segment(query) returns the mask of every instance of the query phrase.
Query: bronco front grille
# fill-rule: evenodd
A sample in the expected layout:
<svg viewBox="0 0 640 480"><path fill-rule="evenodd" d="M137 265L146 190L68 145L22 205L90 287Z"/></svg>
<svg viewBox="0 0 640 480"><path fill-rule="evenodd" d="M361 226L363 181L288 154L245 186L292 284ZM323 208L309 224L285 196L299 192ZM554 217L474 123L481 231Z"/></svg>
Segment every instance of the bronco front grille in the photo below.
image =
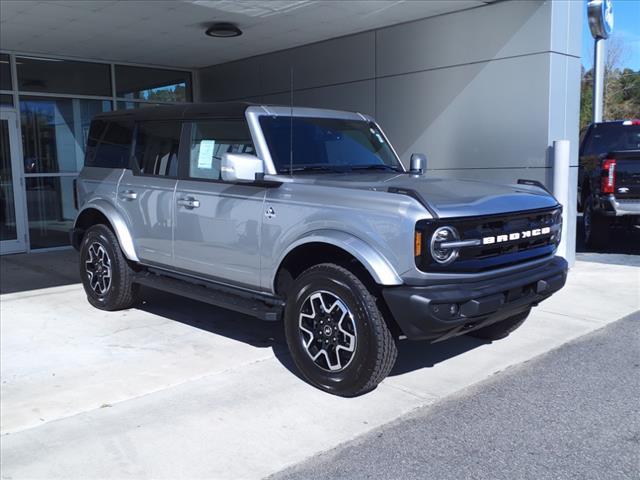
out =
<svg viewBox="0 0 640 480"><path fill-rule="evenodd" d="M424 240L422 252L415 257L418 268L424 271L443 272L479 272L521 263L553 254L560 240L562 224L562 207L550 209L503 214L480 217L468 217L456 219L443 219L425 220L418 222L416 228ZM459 248L456 260L447 265L438 264L430 250L430 240L434 232L441 226L453 227L457 232L459 237L458 241L466 245Z"/></svg>

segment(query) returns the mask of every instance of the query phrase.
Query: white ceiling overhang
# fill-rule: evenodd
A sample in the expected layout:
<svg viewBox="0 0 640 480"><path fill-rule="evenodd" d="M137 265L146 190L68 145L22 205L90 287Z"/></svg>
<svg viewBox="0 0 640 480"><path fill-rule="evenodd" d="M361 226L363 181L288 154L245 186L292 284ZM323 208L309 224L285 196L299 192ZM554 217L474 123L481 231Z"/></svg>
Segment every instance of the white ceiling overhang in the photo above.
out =
<svg viewBox="0 0 640 480"><path fill-rule="evenodd" d="M64 0L46 1L24 0L1 0L0 5L0 49L6 51L191 68L207 66L354 33L479 6L490 0L356 0L245 0L187 0L177 1L155 0ZM234 38L211 38L204 35L207 23L218 21L233 22L242 29L244 35Z"/></svg>

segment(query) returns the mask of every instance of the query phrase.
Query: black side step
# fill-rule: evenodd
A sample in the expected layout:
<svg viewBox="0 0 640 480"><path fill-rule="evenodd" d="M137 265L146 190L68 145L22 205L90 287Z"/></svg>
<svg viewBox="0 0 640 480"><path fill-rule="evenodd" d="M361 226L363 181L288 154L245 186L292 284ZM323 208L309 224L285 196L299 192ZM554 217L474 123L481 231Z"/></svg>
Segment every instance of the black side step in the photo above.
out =
<svg viewBox="0 0 640 480"><path fill-rule="evenodd" d="M197 280L192 281L175 278L170 276L147 272L138 274L134 279L135 283L207 303L268 321L276 321L282 318L285 303L282 299L254 294L230 287Z"/></svg>

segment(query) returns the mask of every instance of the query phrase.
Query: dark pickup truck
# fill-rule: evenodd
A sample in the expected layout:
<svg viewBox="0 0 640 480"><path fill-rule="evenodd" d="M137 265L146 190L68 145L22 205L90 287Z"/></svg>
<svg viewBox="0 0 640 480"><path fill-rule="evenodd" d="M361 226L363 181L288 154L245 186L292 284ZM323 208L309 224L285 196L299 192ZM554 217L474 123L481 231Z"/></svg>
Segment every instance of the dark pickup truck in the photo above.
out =
<svg viewBox="0 0 640 480"><path fill-rule="evenodd" d="M640 120L625 120L590 124L583 134L579 153L578 208L583 211L583 232L585 244L591 247L602 247L607 241L613 227L640 228Z"/></svg>

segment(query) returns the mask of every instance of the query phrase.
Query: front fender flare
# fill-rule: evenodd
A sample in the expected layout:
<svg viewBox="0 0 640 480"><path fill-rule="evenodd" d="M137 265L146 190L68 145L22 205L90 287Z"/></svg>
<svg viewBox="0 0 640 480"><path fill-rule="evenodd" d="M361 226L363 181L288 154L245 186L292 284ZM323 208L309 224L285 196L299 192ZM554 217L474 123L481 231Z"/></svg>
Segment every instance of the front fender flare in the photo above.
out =
<svg viewBox="0 0 640 480"><path fill-rule="evenodd" d="M380 253L364 241L359 238L345 232L326 229L328 230L318 230L310 232L304 235L290 245L280 258L277 264L276 271L290 252L299 247L306 244L317 243L326 243L344 250L357 259L366 269L371 275L377 284L386 286L403 285L403 281L394 268ZM275 281L275 271L273 277Z"/></svg>
<svg viewBox="0 0 640 480"><path fill-rule="evenodd" d="M135 262L139 261L134 245L133 238L123 217L113 205L106 200L98 199L90 202L84 205L78 214L74 223L74 228L76 228L77 219L81 216L84 211L91 209L99 210L108 220L113 228L122 250L126 258Z"/></svg>

